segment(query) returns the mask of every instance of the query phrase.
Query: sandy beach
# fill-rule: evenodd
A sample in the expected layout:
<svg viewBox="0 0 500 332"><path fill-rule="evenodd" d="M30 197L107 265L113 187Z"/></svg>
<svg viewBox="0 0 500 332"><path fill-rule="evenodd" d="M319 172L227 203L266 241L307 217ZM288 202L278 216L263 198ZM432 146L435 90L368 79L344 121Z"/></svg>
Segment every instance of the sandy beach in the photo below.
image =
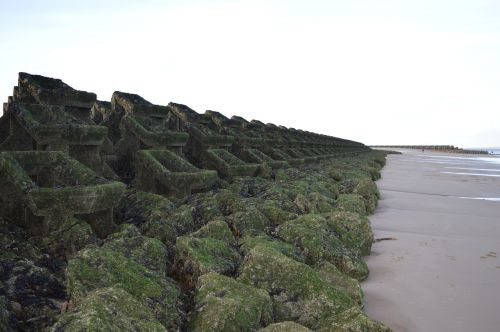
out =
<svg viewBox="0 0 500 332"><path fill-rule="evenodd" d="M370 218L376 238L392 237L396 240L381 241L373 244L372 255L366 259L370 269L370 276L363 284L365 295L365 308L368 315L381 321L397 331L500 331L500 158L496 157L463 155L405 150L402 155L390 155L382 174L382 179L377 182L382 196L376 213Z"/></svg>

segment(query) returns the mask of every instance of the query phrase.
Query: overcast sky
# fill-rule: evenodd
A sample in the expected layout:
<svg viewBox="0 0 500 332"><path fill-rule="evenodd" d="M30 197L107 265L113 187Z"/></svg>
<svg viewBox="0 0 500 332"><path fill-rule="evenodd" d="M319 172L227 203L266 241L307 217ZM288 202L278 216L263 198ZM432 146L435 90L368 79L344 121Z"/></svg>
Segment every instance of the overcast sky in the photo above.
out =
<svg viewBox="0 0 500 332"><path fill-rule="evenodd" d="M114 90L137 93L155 104L166 104L171 101L187 104L199 113L211 108L229 116L235 115L360 141L367 144L452 144L464 147L500 146L500 0L426 0L234 1L137 1L133 6L121 1L43 1L16 0L0 3L0 92L4 101L11 92L20 71L60 78L76 89L96 92L99 99L109 101Z"/></svg>

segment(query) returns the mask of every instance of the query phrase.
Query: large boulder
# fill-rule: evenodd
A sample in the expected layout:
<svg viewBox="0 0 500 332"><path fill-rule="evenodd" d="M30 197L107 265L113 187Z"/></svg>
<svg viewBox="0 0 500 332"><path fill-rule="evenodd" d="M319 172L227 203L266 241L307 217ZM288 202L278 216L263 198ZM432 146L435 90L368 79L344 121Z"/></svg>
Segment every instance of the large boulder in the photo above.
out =
<svg viewBox="0 0 500 332"><path fill-rule="evenodd" d="M359 307L363 307L363 292L360 283L355 279L350 277L339 270L332 264L328 262L324 262L315 268L320 277L327 282L334 285L343 292L356 302Z"/></svg>
<svg viewBox="0 0 500 332"><path fill-rule="evenodd" d="M156 271L151 270L137 261L137 256L132 254L130 259L119 251L106 247L99 247L89 246L77 254L74 258L69 261L66 271L66 281L68 292L73 303L78 306L92 292L101 288L113 287L123 289L152 311L157 320L161 322L168 329L178 328L180 324L180 316L178 312L180 289L173 280L166 278Z"/></svg>
<svg viewBox="0 0 500 332"><path fill-rule="evenodd" d="M324 216L328 224L329 228L336 232L341 240L348 248L361 255L369 255L373 241L373 233L370 222L367 218L356 213L340 211L326 214Z"/></svg>
<svg viewBox="0 0 500 332"><path fill-rule="evenodd" d="M238 332L241 331L254 331L263 325L269 324L272 320L272 307L271 300L266 291L242 283L234 279L215 273L209 273L202 276L198 279L196 295L195 296L195 313L189 324L190 330L203 332L230 331Z"/></svg>
<svg viewBox="0 0 500 332"><path fill-rule="evenodd" d="M377 188L375 183L370 179L365 178L358 182L353 191L354 194L358 194L362 196L365 202L366 209L368 214L372 214L375 211L380 194Z"/></svg>
<svg viewBox="0 0 500 332"><path fill-rule="evenodd" d="M266 290L272 296L275 320L280 321L292 320L312 329L319 328L325 318L342 312L356 305L352 299L332 284L322 279L314 269L305 264L296 261L272 249L261 246L255 246L247 255L240 268L239 280L250 285Z"/></svg>
<svg viewBox="0 0 500 332"><path fill-rule="evenodd" d="M109 236L103 247L119 252L128 258L142 265L152 271L164 276L167 268L167 250L164 244L158 239L142 236L136 227L132 225L121 225L121 231Z"/></svg>
<svg viewBox="0 0 500 332"><path fill-rule="evenodd" d="M321 329L318 330L321 332L391 332L392 330L381 323L366 316L361 309L353 307L337 315L330 317L323 325Z"/></svg>
<svg viewBox="0 0 500 332"><path fill-rule="evenodd" d="M149 307L121 288L115 287L98 288L90 293L82 299L77 307L63 314L55 325L51 329L53 332L60 331L75 332L94 331L114 331L118 332L125 331L167 331L166 327L159 322Z"/></svg>
<svg viewBox="0 0 500 332"><path fill-rule="evenodd" d="M243 237L239 240L240 250L244 255L248 254L254 247L259 246L263 246L277 251L288 257L289 257L299 262L305 262L304 256L301 250L293 245L275 238L265 235L258 235L254 236L248 235Z"/></svg>
<svg viewBox="0 0 500 332"><path fill-rule="evenodd" d="M237 236L242 236L246 234L250 234L265 233L270 225L271 224L269 220L260 210L252 206L250 206L241 211L234 213L227 217L228 222L233 230Z"/></svg>
<svg viewBox="0 0 500 332"><path fill-rule="evenodd" d="M337 199L335 203L336 209L339 211L355 212L361 215L366 215L366 209L365 202L362 196L357 194L340 194Z"/></svg>
<svg viewBox="0 0 500 332"><path fill-rule="evenodd" d="M175 252L175 243L178 236L184 235L195 230L195 226L192 214L192 206L188 205L182 205L178 208L169 200L162 196L150 193L139 191L128 191L121 200L119 205L116 210L115 208L117 219L122 223L135 225L143 235L158 239L166 245L169 263L173 263Z"/></svg>
<svg viewBox="0 0 500 332"><path fill-rule="evenodd" d="M336 230L329 223L323 216L316 214L308 214L287 222L281 225L277 228L277 233L280 238L302 249L308 264L313 265L325 261L330 262L336 266L343 272L354 278L361 280L368 276L368 268L357 252L352 250L344 244Z"/></svg>
<svg viewBox="0 0 500 332"><path fill-rule="evenodd" d="M227 225L222 220L213 220L196 232L189 235L177 238L175 264L177 270L189 285L193 286L197 278L206 273L211 272L215 272L223 274L230 274L235 272L241 260L241 256L234 246L235 241Z"/></svg>

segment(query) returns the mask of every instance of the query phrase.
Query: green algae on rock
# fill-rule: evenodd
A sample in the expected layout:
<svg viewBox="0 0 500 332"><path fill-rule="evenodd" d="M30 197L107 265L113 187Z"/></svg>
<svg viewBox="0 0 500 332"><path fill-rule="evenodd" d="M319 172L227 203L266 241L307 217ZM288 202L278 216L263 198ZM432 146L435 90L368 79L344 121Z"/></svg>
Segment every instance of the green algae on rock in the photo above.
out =
<svg viewBox="0 0 500 332"><path fill-rule="evenodd" d="M363 179L358 183L354 189L353 193L361 195L365 201L365 204L368 214L374 213L377 203L378 199L380 195L378 190L375 184L372 180L368 179Z"/></svg>
<svg viewBox="0 0 500 332"><path fill-rule="evenodd" d="M188 205L182 205L177 208L170 200L162 196L142 191L129 190L125 194L115 211L118 221L122 223L135 225L144 236L155 238L160 240L165 244L167 252L169 264L173 263L175 252L174 248L177 237L186 234L195 230L195 226L192 214L192 207Z"/></svg>
<svg viewBox="0 0 500 332"><path fill-rule="evenodd" d="M97 289L91 292L79 302L78 306L63 314L55 325L51 329L52 332L63 331L73 332L100 331L111 331L115 332L128 331L167 331L167 328L158 321L150 308L123 289L118 287L107 287Z"/></svg>
<svg viewBox="0 0 500 332"><path fill-rule="evenodd" d="M111 249L120 253L126 257L144 266L150 270L163 276L165 274L167 266L167 251L165 245L160 241L158 239L142 236L135 226L131 225L121 225L121 231L110 235L106 242L102 247Z"/></svg>
<svg viewBox="0 0 500 332"><path fill-rule="evenodd" d="M323 215L327 222L329 228L336 232L343 243L350 249L359 254L364 256L370 254L371 248L373 241L373 234L369 220L365 217L356 213L339 211L325 214Z"/></svg>
<svg viewBox="0 0 500 332"><path fill-rule="evenodd" d="M392 330L381 323L368 317L358 308L353 307L345 311L340 314L330 317L326 323L318 330L321 332L391 332Z"/></svg>
<svg viewBox="0 0 500 332"><path fill-rule="evenodd" d="M276 323L269 325L266 327L262 329L258 330L258 332L309 332L313 331L299 324L292 321L286 321L284 322Z"/></svg>
<svg viewBox="0 0 500 332"><path fill-rule="evenodd" d="M367 210L365 204L364 197L358 194L340 194L335 203L336 210L343 211L353 212L357 213L361 215L367 215Z"/></svg>
<svg viewBox="0 0 500 332"><path fill-rule="evenodd" d="M176 244L176 261L175 265L192 285L196 279L202 275L209 272L215 272L223 274L231 274L236 270L241 260L241 257L237 250L229 243L215 238L207 237L197 237L189 235L190 236L183 236L178 238Z"/></svg>
<svg viewBox="0 0 500 332"><path fill-rule="evenodd" d="M330 283L323 280L315 270L307 265L296 261L272 249L260 245L253 248L246 256L239 270L240 274L238 280L253 286L264 289L271 295L273 301L274 317L277 321L293 320L312 329L318 329L327 317L340 313L356 305L353 299Z"/></svg>
<svg viewBox="0 0 500 332"><path fill-rule="evenodd" d="M257 246L263 246L277 251L288 257L289 257L299 262L305 262L304 256L300 249L286 242L271 237L266 235L255 235L257 236L246 235L240 239L239 243L241 252L246 255L250 250Z"/></svg>
<svg viewBox="0 0 500 332"><path fill-rule="evenodd" d="M332 264L328 262L324 262L319 265L315 269L321 278L329 283L333 284L337 288L344 292L347 295L356 302L358 306L362 307L363 293L362 289L358 280L354 279L343 273L336 267Z"/></svg>
<svg viewBox="0 0 500 332"><path fill-rule="evenodd" d="M266 291L242 283L234 279L212 272L201 276L198 280L195 298L195 308L193 317L189 324L190 330L195 332L226 331L254 331L258 328L271 322L272 320L272 307L271 300Z"/></svg>
<svg viewBox="0 0 500 332"><path fill-rule="evenodd" d="M368 269L365 263L357 253L346 246L335 229L330 225L326 218L318 214L307 214L285 223L281 225L277 228L277 233L280 238L302 249L307 263L313 265L321 262L325 260L330 262L336 266L343 272L354 278L361 280L368 276Z"/></svg>
<svg viewBox="0 0 500 332"><path fill-rule="evenodd" d="M252 206L245 208L245 210L237 212L227 217L227 221L238 237L248 234L264 233L270 225L269 219L258 209Z"/></svg>
<svg viewBox="0 0 500 332"><path fill-rule="evenodd" d="M89 246L77 254L74 258L69 261L66 271L66 283L71 300L78 306L90 292L100 288L111 287L117 287L126 291L144 305L150 308L158 320L167 328L171 328L180 324L180 319L177 306L180 294L180 290L174 281L164 277L131 259L119 252L108 248L102 248Z"/></svg>

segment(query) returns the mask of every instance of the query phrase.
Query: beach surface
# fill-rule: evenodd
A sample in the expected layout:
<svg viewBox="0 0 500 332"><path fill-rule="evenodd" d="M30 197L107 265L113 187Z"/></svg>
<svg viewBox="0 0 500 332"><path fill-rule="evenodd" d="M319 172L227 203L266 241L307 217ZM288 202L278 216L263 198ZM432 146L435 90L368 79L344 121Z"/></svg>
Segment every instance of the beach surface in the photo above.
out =
<svg viewBox="0 0 500 332"><path fill-rule="evenodd" d="M365 295L365 309L369 316L381 321L396 331L500 331L500 158L496 156L476 156L404 150L402 155L389 155L381 179L377 183L382 196L377 211L370 219L376 238L395 238L374 243L371 256L366 257L371 276L362 284Z"/></svg>

